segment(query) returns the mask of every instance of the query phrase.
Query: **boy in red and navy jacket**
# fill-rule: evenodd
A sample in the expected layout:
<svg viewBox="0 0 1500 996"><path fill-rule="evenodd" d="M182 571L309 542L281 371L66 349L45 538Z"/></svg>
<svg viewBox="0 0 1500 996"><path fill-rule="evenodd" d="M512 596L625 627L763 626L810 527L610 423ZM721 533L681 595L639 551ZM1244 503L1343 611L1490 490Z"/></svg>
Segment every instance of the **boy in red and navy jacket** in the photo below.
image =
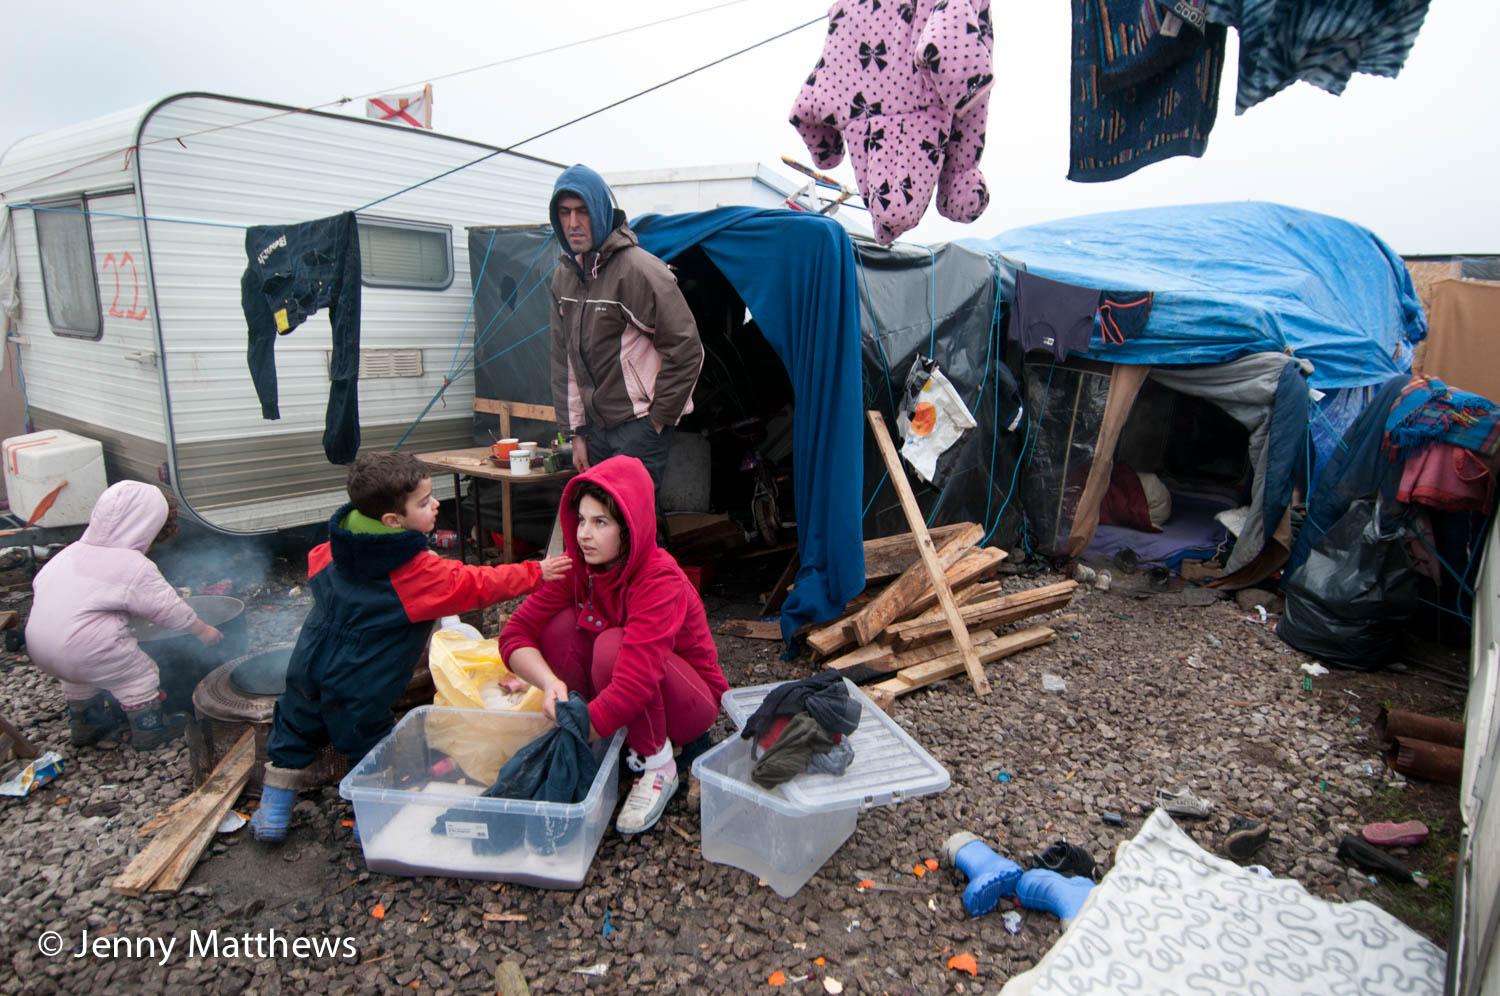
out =
<svg viewBox="0 0 1500 996"><path fill-rule="evenodd" d="M427 549L438 506L426 468L411 454L387 451L361 454L350 467L347 486L351 502L338 510L329 522L329 540L309 553L309 584L315 602L302 628L288 666L286 688L276 703L260 808L251 820L256 840L284 841L295 796L319 748L330 743L354 765L393 728L392 707L407 686L435 620L525 594L569 571L568 557L480 568L440 558Z"/></svg>

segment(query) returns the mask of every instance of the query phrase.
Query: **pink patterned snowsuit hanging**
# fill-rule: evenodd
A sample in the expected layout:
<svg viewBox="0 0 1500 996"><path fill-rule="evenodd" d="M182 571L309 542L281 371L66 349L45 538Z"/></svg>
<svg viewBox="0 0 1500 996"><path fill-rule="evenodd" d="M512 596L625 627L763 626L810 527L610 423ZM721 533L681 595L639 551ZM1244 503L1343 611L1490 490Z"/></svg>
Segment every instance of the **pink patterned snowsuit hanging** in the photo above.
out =
<svg viewBox="0 0 1500 996"><path fill-rule="evenodd" d="M829 11L828 35L823 53L798 95L790 117L819 167L826 170L841 163L847 141L859 189L872 215L876 240L887 245L919 222L936 188L938 212L955 221L970 222L981 216L990 198L978 164L984 145L992 70L993 37L988 0L838 0Z"/></svg>

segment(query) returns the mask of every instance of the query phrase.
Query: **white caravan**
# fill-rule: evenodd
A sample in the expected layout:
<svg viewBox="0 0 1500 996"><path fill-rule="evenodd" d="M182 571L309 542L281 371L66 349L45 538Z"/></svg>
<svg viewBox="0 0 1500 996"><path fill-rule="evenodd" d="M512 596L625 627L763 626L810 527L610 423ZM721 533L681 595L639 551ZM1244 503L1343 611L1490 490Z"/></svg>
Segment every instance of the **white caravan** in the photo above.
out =
<svg viewBox="0 0 1500 996"><path fill-rule="evenodd" d="M240 278L246 267L245 230L248 226L307 221L359 208L419 183L415 188L358 212L363 265L359 406L363 449L390 448L411 429L401 448L416 452L470 445L472 377L456 378L441 401L417 421L475 337L465 326L472 294L465 227L541 223L560 165L409 127L202 93L189 93L20 141L0 156L0 203L9 213L20 285L21 316L11 333L35 426L65 429L102 441L110 477L166 481L195 516L221 532L252 533L323 520L343 501L345 468L327 463L322 446L332 334L326 309L275 342L281 419L264 421L246 362L247 329L240 302Z"/></svg>

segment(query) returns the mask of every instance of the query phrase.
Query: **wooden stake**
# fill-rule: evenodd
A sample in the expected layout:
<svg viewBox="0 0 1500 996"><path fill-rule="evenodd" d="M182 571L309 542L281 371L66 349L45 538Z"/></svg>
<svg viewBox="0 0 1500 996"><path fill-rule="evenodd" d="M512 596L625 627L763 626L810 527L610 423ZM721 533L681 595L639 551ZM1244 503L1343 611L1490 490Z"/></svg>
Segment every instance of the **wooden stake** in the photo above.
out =
<svg viewBox="0 0 1500 996"><path fill-rule="evenodd" d="M919 553L930 575L933 587L948 619L953 637L977 695L983 696L989 693L990 687L982 665L970 641L968 630L961 618L914 496L880 412L871 410L866 413L873 434L912 531L917 538Z"/></svg>

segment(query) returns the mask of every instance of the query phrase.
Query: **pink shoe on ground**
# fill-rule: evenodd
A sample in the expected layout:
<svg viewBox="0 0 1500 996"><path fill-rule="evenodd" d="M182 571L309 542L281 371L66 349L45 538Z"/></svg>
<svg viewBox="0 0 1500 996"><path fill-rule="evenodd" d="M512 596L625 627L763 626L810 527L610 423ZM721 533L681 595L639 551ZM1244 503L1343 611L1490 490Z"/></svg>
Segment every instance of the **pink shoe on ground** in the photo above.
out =
<svg viewBox="0 0 1500 996"><path fill-rule="evenodd" d="M1407 847L1419 845L1426 840L1429 834L1429 828L1420 821L1411 820L1399 823L1381 822L1366 825L1361 832L1363 839L1369 843L1385 847Z"/></svg>

